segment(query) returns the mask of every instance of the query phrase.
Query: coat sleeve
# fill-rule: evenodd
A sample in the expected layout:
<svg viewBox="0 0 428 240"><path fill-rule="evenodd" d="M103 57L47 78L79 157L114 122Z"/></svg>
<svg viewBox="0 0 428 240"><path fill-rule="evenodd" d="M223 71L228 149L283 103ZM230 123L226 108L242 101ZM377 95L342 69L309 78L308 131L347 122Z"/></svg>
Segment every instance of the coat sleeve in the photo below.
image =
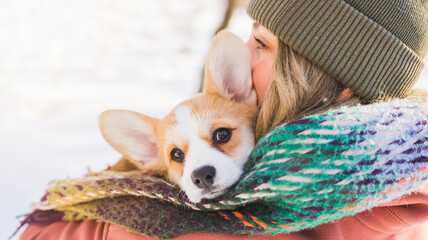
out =
<svg viewBox="0 0 428 240"><path fill-rule="evenodd" d="M108 229L108 224L103 222L89 221L85 221L81 222L57 222L42 226L34 225L30 225L26 228L22 234L19 239L22 240L70 240L74 239L85 240L102 240L107 239Z"/></svg>

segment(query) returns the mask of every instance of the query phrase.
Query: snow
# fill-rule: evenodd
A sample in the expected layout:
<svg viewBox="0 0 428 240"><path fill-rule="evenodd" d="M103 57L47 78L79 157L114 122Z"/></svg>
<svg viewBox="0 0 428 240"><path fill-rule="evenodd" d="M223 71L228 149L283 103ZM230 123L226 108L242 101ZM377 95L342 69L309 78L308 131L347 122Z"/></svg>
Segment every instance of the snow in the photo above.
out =
<svg viewBox="0 0 428 240"><path fill-rule="evenodd" d="M226 0L205 1L189 0L102 0L72 0L6 0L0 2L0 127L0 151L2 155L0 162L0 186L1 198L0 239L7 239L19 224L15 217L29 212L31 203L39 200L50 180L68 177L80 177L90 169L97 171L104 169L118 160L120 156L102 138L98 128L98 115L106 109L129 109L155 117L163 117L178 103L197 93L202 69L208 48L214 32L223 16ZM230 30L247 40L252 22L243 9L237 9L231 23ZM426 68L417 86L428 90L428 72Z"/></svg>
<svg viewBox="0 0 428 240"><path fill-rule="evenodd" d="M70 177L79 177L86 173L88 168L98 172L121 158L102 138L98 128L98 115L106 109L130 109L155 117L163 117L178 103L194 95L198 90L201 73L211 39L223 16L227 0L206 1L188 0L128 0L116 1L110 0L98 1L76 0L72 1L56 0L8 0L0 2L0 128L0 150L3 154L0 164L0 186L1 198L0 239L7 239L20 223L15 217L29 212L31 203L38 201L42 196L49 180ZM230 29L244 39L248 38L252 22L241 8L235 14Z"/></svg>

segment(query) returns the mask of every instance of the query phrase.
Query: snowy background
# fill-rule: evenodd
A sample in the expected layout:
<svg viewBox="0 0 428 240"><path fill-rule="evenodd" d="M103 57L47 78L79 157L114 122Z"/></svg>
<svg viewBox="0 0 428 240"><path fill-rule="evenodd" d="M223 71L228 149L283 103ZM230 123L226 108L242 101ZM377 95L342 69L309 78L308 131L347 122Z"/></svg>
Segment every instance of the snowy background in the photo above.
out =
<svg viewBox="0 0 428 240"><path fill-rule="evenodd" d="M192 96L198 91L202 68L210 42L223 17L226 6L226 0L203 1L199 0L72 0L0 0L0 151L2 155L0 162L0 239L7 239L19 224L15 216L30 212L30 204L40 199L48 182L53 179L82 176L89 169L99 171L116 162L120 157L103 139L98 129L98 115L106 109L130 109L156 117L163 117L178 103ZM241 7L235 12L229 29L240 36L244 41L248 38L252 22ZM428 89L428 73L427 68L416 86Z"/></svg>

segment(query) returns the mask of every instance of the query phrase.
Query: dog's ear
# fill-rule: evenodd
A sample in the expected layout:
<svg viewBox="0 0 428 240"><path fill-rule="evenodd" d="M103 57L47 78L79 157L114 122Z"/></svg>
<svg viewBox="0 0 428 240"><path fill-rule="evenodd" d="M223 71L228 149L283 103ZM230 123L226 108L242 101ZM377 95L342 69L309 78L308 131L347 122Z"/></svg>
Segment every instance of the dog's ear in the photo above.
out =
<svg viewBox="0 0 428 240"><path fill-rule="evenodd" d="M99 118L99 123L102 134L105 140L116 150L126 158L132 160L147 163L153 163L153 161L158 161L158 148L155 140L155 136L154 132L158 123L160 120L148 117L135 112L123 110L110 110L102 113Z"/></svg>
<svg viewBox="0 0 428 240"><path fill-rule="evenodd" d="M251 55L249 50L240 38L231 33L226 31L222 31L215 36L208 53L205 71L205 86L204 93L217 94L224 97L241 103L252 104L256 105L257 96L253 86L251 74Z"/></svg>

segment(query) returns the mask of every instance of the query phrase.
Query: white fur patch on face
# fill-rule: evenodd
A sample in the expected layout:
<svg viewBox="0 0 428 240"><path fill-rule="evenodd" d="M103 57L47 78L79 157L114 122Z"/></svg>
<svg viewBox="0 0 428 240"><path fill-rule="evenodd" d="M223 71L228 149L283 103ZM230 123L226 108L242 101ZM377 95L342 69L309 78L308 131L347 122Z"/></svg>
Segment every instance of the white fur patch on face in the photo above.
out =
<svg viewBox="0 0 428 240"><path fill-rule="evenodd" d="M193 202L200 202L202 198L212 198L221 194L229 187L237 181L242 173L242 166L236 164L232 158L217 150L209 146L206 142L200 140L189 145L188 155L186 157L186 162L181 182L181 186L189 198ZM194 170L201 168L204 166L211 166L216 169L216 173L213 184L209 191L197 187L192 181L191 176Z"/></svg>
<svg viewBox="0 0 428 240"><path fill-rule="evenodd" d="M182 178L178 183L192 202L200 202L202 198L212 198L221 194L229 187L237 181L242 173L242 166L246 159L238 161L211 146L205 141L199 137L201 132L205 132L210 131L215 121L209 111L204 111L203 115L195 116L190 110L188 106L180 106L174 111L176 123L174 127L167 132L167 138L176 141L184 141L188 143L188 149L185 155L184 169ZM217 170L214 178L214 182L210 190L198 188L193 182L191 178L193 171L204 166L212 166ZM175 181L179 180L175 173L170 173L170 179ZM252 145L249 151L246 146L245 152L251 151Z"/></svg>

